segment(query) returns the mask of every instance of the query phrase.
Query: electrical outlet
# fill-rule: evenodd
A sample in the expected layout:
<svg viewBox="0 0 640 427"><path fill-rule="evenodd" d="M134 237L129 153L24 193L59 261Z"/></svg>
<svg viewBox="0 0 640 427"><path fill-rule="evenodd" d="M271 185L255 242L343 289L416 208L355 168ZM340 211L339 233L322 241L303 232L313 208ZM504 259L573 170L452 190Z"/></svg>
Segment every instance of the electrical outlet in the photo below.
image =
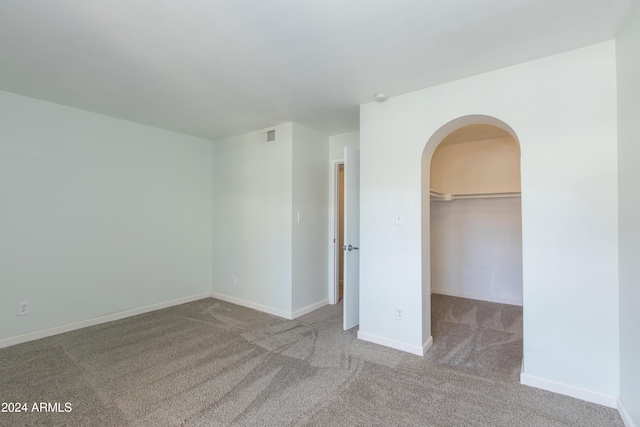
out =
<svg viewBox="0 0 640 427"><path fill-rule="evenodd" d="M30 302L28 301L18 302L18 316L24 315L28 315L30 311Z"/></svg>
<svg viewBox="0 0 640 427"><path fill-rule="evenodd" d="M232 284L235 285L237 284L237 277L234 273L231 277L232 279Z"/></svg>
<svg viewBox="0 0 640 427"><path fill-rule="evenodd" d="M403 320L403 314L404 316L403 309L400 307L396 307L395 310L395 316L397 320Z"/></svg>

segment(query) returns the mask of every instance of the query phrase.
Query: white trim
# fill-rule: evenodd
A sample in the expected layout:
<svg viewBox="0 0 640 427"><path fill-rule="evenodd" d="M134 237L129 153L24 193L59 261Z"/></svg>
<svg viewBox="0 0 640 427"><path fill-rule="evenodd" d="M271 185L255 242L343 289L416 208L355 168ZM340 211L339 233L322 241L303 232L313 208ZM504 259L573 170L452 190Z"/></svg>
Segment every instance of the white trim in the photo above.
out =
<svg viewBox="0 0 640 427"><path fill-rule="evenodd" d="M212 292L211 297L245 307L249 308L269 314L270 314L290 320L293 318L291 312L289 312L258 304L253 302L244 300L237 298L225 295Z"/></svg>
<svg viewBox="0 0 640 427"><path fill-rule="evenodd" d="M7 347L72 331L109 322L118 320L170 307L211 297L211 293L207 293L199 294L147 306L131 309L76 322L51 328L4 339L0 340L0 348Z"/></svg>
<svg viewBox="0 0 640 427"><path fill-rule="evenodd" d="M422 355L424 356L429 349L430 349L433 344L433 340L432 336L429 336L429 337L425 342L423 345L423 350Z"/></svg>
<svg viewBox="0 0 640 427"><path fill-rule="evenodd" d="M432 288L431 293L456 297L485 301L503 304L515 305L519 306L523 306L523 302L522 298L505 297L501 296L481 294L476 294L464 292L450 291L449 290L435 289Z"/></svg>
<svg viewBox="0 0 640 427"><path fill-rule="evenodd" d="M569 396L589 402L598 404L612 408L618 408L618 397L613 395L606 394L555 381L531 375L525 373L521 373L520 378L521 384Z"/></svg>
<svg viewBox="0 0 640 427"><path fill-rule="evenodd" d="M383 337L372 334L359 330L357 334L358 339L359 339L377 344L392 348L420 356L424 356L425 352L431 346L432 342L431 336L422 346L417 346Z"/></svg>
<svg viewBox="0 0 640 427"><path fill-rule="evenodd" d="M325 300L320 301L303 308L292 313L292 319L295 319L302 316L312 312L316 310L329 304L329 300L325 298Z"/></svg>
<svg viewBox="0 0 640 427"><path fill-rule="evenodd" d="M630 414L627 410L622 401L619 397L617 403L617 408L620 415L626 427L638 427L634 422Z"/></svg>

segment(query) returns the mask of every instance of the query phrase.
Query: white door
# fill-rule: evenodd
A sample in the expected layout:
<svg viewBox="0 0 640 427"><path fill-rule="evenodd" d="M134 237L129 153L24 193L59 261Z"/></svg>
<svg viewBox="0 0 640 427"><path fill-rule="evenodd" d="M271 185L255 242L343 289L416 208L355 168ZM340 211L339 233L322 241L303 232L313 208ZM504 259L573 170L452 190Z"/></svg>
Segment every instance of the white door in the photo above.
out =
<svg viewBox="0 0 640 427"><path fill-rule="evenodd" d="M360 173L359 150L345 146L344 159L344 234L344 261L343 280L344 290L343 323L344 331L359 325L359 216L360 185L359 181Z"/></svg>

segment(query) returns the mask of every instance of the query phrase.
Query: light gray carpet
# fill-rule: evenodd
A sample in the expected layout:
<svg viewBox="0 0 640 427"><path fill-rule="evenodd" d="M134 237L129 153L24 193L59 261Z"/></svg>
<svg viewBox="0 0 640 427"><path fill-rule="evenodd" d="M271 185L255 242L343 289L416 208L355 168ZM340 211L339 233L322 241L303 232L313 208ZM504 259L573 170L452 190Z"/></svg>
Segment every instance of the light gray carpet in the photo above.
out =
<svg viewBox="0 0 640 427"><path fill-rule="evenodd" d="M433 295L434 345L426 357L422 358L358 340L354 330L343 333L341 306L328 306L291 322L211 298L0 350L0 402L71 402L73 410L68 413L0 413L0 426L53 425L78 426L287 426L291 425L342 426L624 426L615 410L521 385L517 382L521 359L522 310L518 307Z"/></svg>

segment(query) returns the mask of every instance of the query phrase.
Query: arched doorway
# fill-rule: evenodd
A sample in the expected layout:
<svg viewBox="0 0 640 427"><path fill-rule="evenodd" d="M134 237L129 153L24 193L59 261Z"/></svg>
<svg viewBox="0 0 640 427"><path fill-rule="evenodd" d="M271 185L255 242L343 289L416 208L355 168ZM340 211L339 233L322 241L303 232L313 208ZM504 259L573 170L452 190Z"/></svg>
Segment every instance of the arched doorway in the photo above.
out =
<svg viewBox="0 0 640 427"><path fill-rule="evenodd" d="M423 252L423 295L430 300L424 312L434 344L428 355L432 359L470 369L479 374L501 372L517 376L522 358L522 241L520 193L520 146L514 131L503 122L489 116L465 116L447 123L427 142L422 158Z"/></svg>

